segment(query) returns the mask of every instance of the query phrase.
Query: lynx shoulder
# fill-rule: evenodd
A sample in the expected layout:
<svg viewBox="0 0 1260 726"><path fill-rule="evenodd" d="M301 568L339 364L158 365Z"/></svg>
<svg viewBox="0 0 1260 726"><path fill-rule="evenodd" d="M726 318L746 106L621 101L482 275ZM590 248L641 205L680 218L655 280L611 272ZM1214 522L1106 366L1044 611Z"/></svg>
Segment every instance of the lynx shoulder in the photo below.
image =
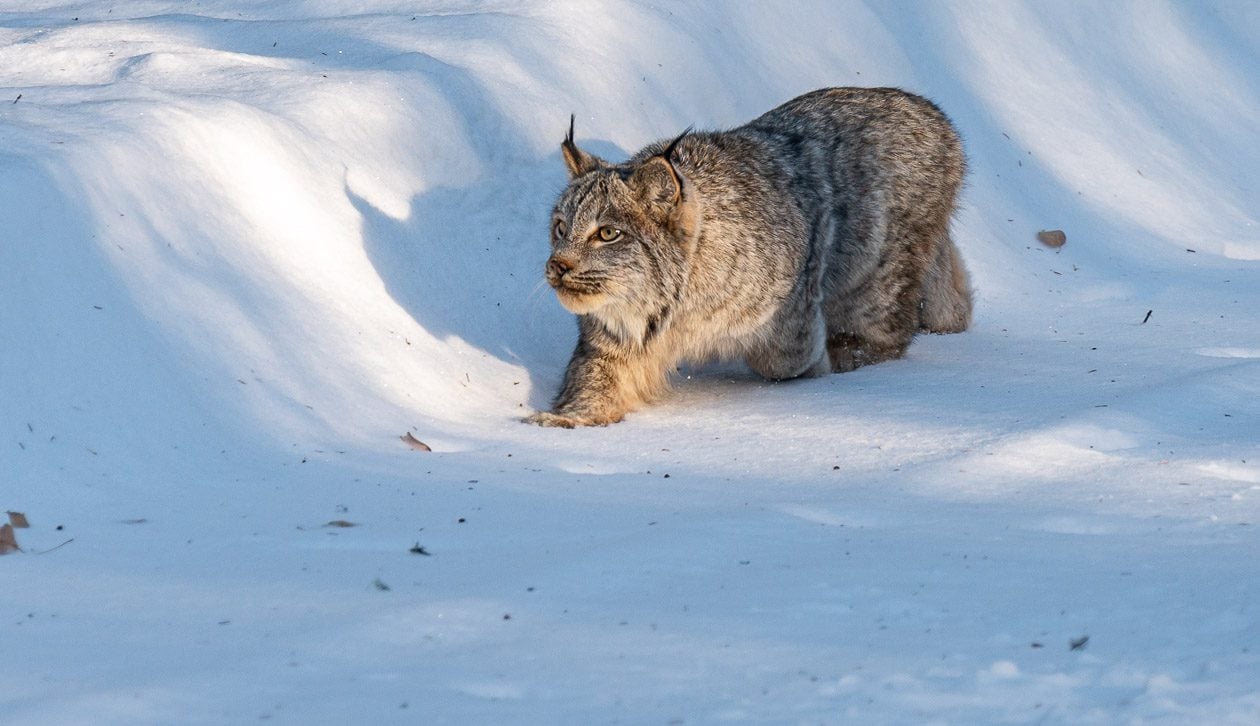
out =
<svg viewBox="0 0 1260 726"><path fill-rule="evenodd" d="M556 202L551 221L551 252L544 273L562 305L578 317L579 339L552 409L526 419L549 427L610 424L662 394L677 363L740 358L766 379L786 379L844 371L902 356L917 332L956 333L969 327L972 305L968 275L948 230L966 165L960 139L947 117L928 100L896 89L832 88L803 95L738 128L719 132L686 132L671 141L654 143L622 163L610 163L577 148L572 123L561 149L571 180Z"/></svg>

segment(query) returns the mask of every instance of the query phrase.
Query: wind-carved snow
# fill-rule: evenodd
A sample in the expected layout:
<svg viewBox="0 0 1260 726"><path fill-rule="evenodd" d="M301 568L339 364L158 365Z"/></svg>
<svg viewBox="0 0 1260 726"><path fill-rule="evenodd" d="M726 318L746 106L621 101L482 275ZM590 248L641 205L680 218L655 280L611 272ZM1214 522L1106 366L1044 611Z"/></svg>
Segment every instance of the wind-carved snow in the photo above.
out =
<svg viewBox="0 0 1260 726"><path fill-rule="evenodd" d="M1260 503L1259 183L1260 13L1247 3L897 5L869 2L660 4L615 0L575 4L339 2L9 3L0 15L0 509L25 513L32 527L14 531L24 551L0 557L1 723L704 723L714 721L841 723L1256 723L1260 718L1257 616ZM609 428L545 431L519 422L553 396L575 340L575 324L541 280L551 202L567 180L557 149L573 113L579 145L613 160L685 128L731 128L806 90L831 85L898 85L930 96L953 117L967 144L971 170L953 231L977 288L976 322L965 335L920 337L902 360L811 381L765 383L737 364L684 369L669 397ZM1052 251L1034 235L1062 229L1068 242ZM407 432L433 450L415 451L399 440Z"/></svg>

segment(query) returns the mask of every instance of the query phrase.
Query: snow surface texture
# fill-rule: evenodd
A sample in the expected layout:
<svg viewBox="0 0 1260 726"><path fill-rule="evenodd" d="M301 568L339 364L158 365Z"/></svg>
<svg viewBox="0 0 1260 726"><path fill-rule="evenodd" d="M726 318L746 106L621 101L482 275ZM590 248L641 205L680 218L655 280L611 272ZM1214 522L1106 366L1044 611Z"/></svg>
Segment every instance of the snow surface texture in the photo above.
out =
<svg viewBox="0 0 1260 726"><path fill-rule="evenodd" d="M1260 712L1260 143L1260 5L1253 3L510 2L9 0L0 12L0 508L25 512L33 526L15 532L25 551L0 558L0 721L6 724L285 723L1258 723ZM517 422L552 396L575 338L574 323L540 282L550 204L565 181L557 147L573 111L580 144L614 159L685 127L733 127L801 92L830 85L898 85L935 98L963 130L973 168L955 231L977 288L978 317L968 334L918 339L906 359L824 379L771 385L734 366L686 371L671 398L608 429L545 430ZM1034 241L1039 229L1064 229L1068 243L1056 252ZM434 450L414 452L398 440L408 430Z"/></svg>

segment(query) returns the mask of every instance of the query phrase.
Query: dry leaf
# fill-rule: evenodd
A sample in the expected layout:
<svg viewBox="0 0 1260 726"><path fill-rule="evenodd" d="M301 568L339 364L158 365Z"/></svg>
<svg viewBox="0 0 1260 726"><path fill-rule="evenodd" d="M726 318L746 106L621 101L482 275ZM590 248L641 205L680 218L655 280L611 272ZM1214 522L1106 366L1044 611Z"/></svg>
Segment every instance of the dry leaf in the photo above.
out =
<svg viewBox="0 0 1260 726"><path fill-rule="evenodd" d="M0 555L8 554L15 551L22 551L17 542L14 533L13 527L9 524L0 525Z"/></svg>
<svg viewBox="0 0 1260 726"><path fill-rule="evenodd" d="M13 528L29 528L29 524L27 518L23 513L11 511L7 511L7 515Z"/></svg>
<svg viewBox="0 0 1260 726"><path fill-rule="evenodd" d="M356 524L345 520L333 520L325 524L324 527L348 528L357 526Z"/></svg>
<svg viewBox="0 0 1260 726"><path fill-rule="evenodd" d="M1066 241L1066 236L1064 232L1060 230L1042 230L1036 234L1037 240L1044 245L1051 248L1058 248L1064 245Z"/></svg>
<svg viewBox="0 0 1260 726"><path fill-rule="evenodd" d="M415 450L429 452L433 450L428 445L414 437L409 431L400 437L403 442Z"/></svg>

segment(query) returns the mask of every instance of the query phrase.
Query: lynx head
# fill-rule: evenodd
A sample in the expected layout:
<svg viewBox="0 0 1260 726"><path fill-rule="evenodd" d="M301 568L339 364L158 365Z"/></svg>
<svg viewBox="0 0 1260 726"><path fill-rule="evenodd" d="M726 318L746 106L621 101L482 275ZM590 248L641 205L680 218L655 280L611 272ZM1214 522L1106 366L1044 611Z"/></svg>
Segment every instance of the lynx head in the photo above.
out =
<svg viewBox="0 0 1260 726"><path fill-rule="evenodd" d="M667 325L672 307L678 301L686 280L699 229L698 206L692 186L674 163L675 150L690 129L653 155L614 166L579 149L574 142L572 120L561 150L571 178L568 186L556 202L551 221L551 255L546 266L546 277L563 306L575 314L592 316L623 342L645 343Z"/></svg>

